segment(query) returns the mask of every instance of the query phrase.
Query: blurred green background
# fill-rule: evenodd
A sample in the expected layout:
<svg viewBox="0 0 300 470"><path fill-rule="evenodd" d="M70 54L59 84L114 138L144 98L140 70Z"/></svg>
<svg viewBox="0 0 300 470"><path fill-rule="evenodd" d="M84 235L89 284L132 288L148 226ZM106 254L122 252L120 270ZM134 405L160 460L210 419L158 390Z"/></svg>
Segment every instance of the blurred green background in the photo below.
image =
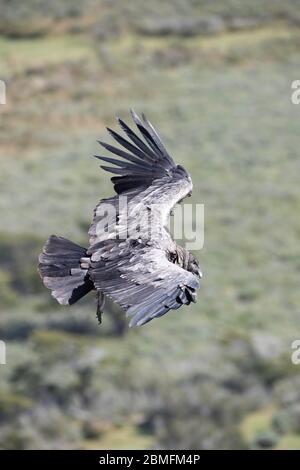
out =
<svg viewBox="0 0 300 470"><path fill-rule="evenodd" d="M0 294L1 298L0 339L7 343L7 366L0 365L0 447L10 449L163 449L237 449L241 448L300 449L300 368L291 362L291 341L300 337L299 115L300 107L291 104L291 81L300 78L300 0L228 0L122 1L112 0L34 1L0 0L0 76L7 84L7 105L0 105ZM174 312L139 329L128 330L123 313L109 304L100 328L96 322L93 295L70 308L58 306L41 283L36 270L38 253L49 234L55 233L87 246L87 232L94 207L100 198L112 194L111 182L91 156L99 150L95 139L105 137L105 125L115 126L114 115L127 117L129 107L145 112L161 133L171 154L191 172L194 183L193 202L205 203L205 248L197 253L204 276L197 305Z"/></svg>

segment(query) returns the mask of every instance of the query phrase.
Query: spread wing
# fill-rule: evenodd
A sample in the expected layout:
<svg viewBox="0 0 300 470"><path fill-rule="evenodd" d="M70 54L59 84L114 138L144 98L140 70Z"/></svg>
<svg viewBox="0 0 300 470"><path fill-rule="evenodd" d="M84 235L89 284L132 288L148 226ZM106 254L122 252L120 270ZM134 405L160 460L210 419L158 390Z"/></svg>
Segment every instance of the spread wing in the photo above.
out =
<svg viewBox="0 0 300 470"><path fill-rule="evenodd" d="M103 169L114 174L112 181L117 195L100 202L95 210L94 219L89 231L90 237L90 247L88 251L90 258L89 274L95 287L121 305L132 318L130 326L143 324L172 310L196 300L195 290L200 286L196 276L169 261L168 254L176 249L176 245L165 228L168 217L172 208L192 191L192 180L184 168L175 164L154 128L143 115L142 121L132 110L132 118L142 137L137 136L120 118L118 122L129 139L126 139L112 130L107 130L122 148L99 142L103 147L120 158L96 156L111 166L103 165Z"/></svg>
<svg viewBox="0 0 300 470"><path fill-rule="evenodd" d="M128 315L132 317L129 326L139 326L165 314L171 309L175 310L196 300L195 290L199 287L199 280L195 275L170 262L161 249L142 242L128 239L117 243L111 240L95 245L89 249L91 260L90 276L96 288L100 290L122 306Z"/></svg>
<svg viewBox="0 0 300 470"><path fill-rule="evenodd" d="M163 238L168 236L164 228L172 208L192 191L192 179L183 167L176 165L164 146L157 132L144 115L142 121L133 110L131 112L133 120L140 132L141 137L137 136L124 121L118 119L119 124L129 139L126 139L109 128L109 133L123 148L117 147L101 142L102 147L121 158L114 158L96 155L99 159L114 166L101 165L103 169L118 176L111 177L117 196L100 201L94 212L94 219L89 231L91 245L109 238L114 238L117 234L124 238L138 226L140 226L140 238L149 238L148 230L149 225L157 231L157 235ZM145 215L151 218L151 222L145 228ZM123 203L126 197L126 204Z"/></svg>

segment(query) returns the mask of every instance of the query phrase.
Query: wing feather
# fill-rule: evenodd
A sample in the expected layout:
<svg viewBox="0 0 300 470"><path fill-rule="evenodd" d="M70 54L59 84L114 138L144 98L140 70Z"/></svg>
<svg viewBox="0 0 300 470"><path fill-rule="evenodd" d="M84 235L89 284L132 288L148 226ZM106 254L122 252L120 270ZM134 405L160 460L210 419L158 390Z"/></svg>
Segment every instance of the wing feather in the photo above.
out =
<svg viewBox="0 0 300 470"><path fill-rule="evenodd" d="M102 250L103 255L100 260L92 254L91 259L91 267L89 273L96 288L100 290L122 306L131 318L130 326L139 326L155 318L163 315L170 310L175 310L190 303L191 299L189 292L194 292L199 286L199 279L193 274L170 262L162 250L142 244L133 247L130 240L117 243L119 256L109 254L114 250L108 248L108 252ZM195 294L192 300L196 300Z"/></svg>
<svg viewBox="0 0 300 470"><path fill-rule="evenodd" d="M119 225L124 225L125 220L131 224L139 224L143 227L143 209L156 206L154 217L156 217L156 226L166 224L168 216L174 205L190 193L192 189L191 178L183 167L176 165L165 148L157 132L143 114L143 120L132 110L132 117L141 134L142 138L137 136L124 121L118 119L119 124L134 145L111 129L107 129L112 136L124 149L99 141L100 145L121 159L104 156L95 156L107 164L101 166L104 170L115 174L111 179L118 195L127 195L128 214L119 209L118 196L110 199L110 203L114 204L116 211L116 218L120 221ZM98 233L98 226L100 221L101 203L96 208L93 222L89 232L91 236L90 243L94 243L103 239L103 235ZM116 220L110 220L108 224L110 230L114 231L117 227ZM105 199L104 203L109 202Z"/></svg>

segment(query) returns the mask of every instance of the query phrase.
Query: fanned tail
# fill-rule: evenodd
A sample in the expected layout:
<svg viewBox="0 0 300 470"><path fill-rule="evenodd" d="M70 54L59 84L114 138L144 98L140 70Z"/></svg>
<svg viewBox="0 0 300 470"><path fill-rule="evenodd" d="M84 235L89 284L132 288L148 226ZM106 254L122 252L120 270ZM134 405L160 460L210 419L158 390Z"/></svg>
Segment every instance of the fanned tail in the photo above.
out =
<svg viewBox="0 0 300 470"><path fill-rule="evenodd" d="M52 291L52 296L61 304L66 305L70 305L76 302L94 288L93 282L90 280L87 269L81 268L80 259L86 256L86 249L62 237L51 235L47 241L39 258L39 264L38 269L44 284L48 288Z"/></svg>

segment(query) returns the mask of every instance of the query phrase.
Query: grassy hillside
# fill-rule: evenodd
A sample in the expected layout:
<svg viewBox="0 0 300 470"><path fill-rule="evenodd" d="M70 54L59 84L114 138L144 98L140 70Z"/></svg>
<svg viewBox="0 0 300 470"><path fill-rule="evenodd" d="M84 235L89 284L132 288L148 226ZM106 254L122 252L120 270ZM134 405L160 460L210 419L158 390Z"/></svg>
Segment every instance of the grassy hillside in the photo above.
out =
<svg viewBox="0 0 300 470"><path fill-rule="evenodd" d="M300 448L299 405L299 370L291 361L291 341L300 337L299 288L300 252L298 126L299 108L291 104L291 82L299 77L300 30L297 24L298 1L276 2L207 1L134 3L122 7L118 2L88 1L83 12L81 2L31 2L14 10L14 2L0 2L4 12L0 29L0 73L7 83L7 104L0 107L0 197L1 219L0 242L0 339L7 341L7 366L0 366L0 447L10 448ZM112 193L110 181L91 156L98 150L96 139L105 137L105 125L114 126L115 114L127 118L129 107L145 112L160 130L171 154L191 172L194 183L193 201L205 204L205 248L197 253L204 276L197 305L174 312L140 329L128 330L121 311L109 304L100 328L96 322L93 296L70 308L58 306L41 285L36 271L37 257L47 236L53 232L85 245L87 241L87 231L96 202ZM20 18L25 14L31 19L21 29ZM42 16L44 27L36 30Z"/></svg>

